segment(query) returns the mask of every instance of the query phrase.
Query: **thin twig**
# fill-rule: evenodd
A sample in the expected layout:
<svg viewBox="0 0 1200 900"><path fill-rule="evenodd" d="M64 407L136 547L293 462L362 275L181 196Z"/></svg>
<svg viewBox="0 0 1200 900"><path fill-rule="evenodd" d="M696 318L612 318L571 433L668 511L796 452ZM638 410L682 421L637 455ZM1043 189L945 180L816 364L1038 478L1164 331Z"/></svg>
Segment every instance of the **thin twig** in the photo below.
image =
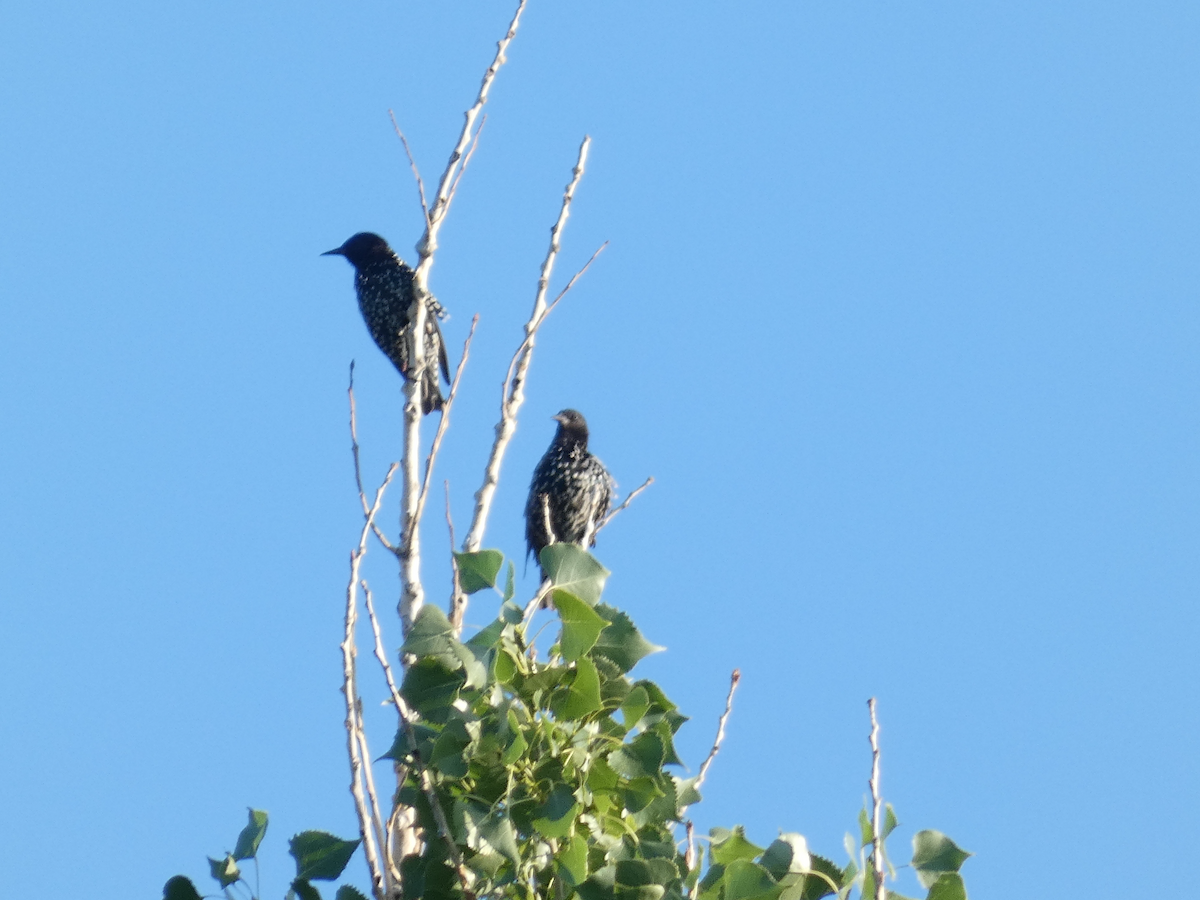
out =
<svg viewBox="0 0 1200 900"><path fill-rule="evenodd" d="M570 206L585 169L590 140L586 135L581 144L571 180L565 189L558 217L552 229L549 249L541 269L532 313L525 327L525 337L510 367L502 388L501 407L501 418L495 429L496 435L485 470L483 483L475 496L476 504L471 526L463 546L464 551L474 552L479 549L499 478L499 472L505 451L515 431L517 414L523 402L525 377L531 361L537 331L547 312L546 297L549 281L560 246L561 236L569 215ZM586 265L575 278L586 271ZM565 294L565 288L555 303Z"/></svg>
<svg viewBox="0 0 1200 900"><path fill-rule="evenodd" d="M461 588L460 578L457 559L453 555L456 543L454 527L451 512L449 480L444 480L445 502L445 516L449 534L452 568L452 592L450 602L450 613L449 620L456 638L461 634L468 598Z"/></svg>
<svg viewBox="0 0 1200 900"><path fill-rule="evenodd" d="M420 260L417 270L418 281L423 285L437 247L437 234L444 219L456 171L472 140L475 122L487 100L496 75L506 59L505 53L518 28L520 18L525 8L527 0L519 0L518 6L504 36L497 44L497 52L491 64L484 74L475 103L465 114L463 128L439 182L439 187L429 213L430 226L417 247Z"/></svg>
<svg viewBox="0 0 1200 900"><path fill-rule="evenodd" d="M882 801L879 788L880 782L880 772L879 729L876 713L876 698L869 698L868 705L871 727L869 738L872 754L872 768L868 784L873 805L872 828L872 860L876 886L875 897L879 900L886 900L886 890L884 884L884 853L882 833Z"/></svg>
<svg viewBox="0 0 1200 900"><path fill-rule="evenodd" d="M462 354L454 375L449 392L443 406L430 450L426 458L424 476L417 504L416 515L419 520L423 514L424 508L430 488L432 472L445 432L448 427L450 410L456 396L464 369L469 357L471 344L479 319L479 314L474 314L468 335L464 343Z"/></svg>
<svg viewBox="0 0 1200 900"><path fill-rule="evenodd" d="M622 503L607 513L596 525L594 530L594 534L598 534L600 530L609 524L616 515L628 507L637 496L654 483L654 478L650 475L642 485L630 492Z"/></svg>
<svg viewBox="0 0 1200 900"><path fill-rule="evenodd" d="M399 126L393 111L389 108L388 113L395 131L403 146L418 188L420 202L426 227L430 227L430 217L425 195L423 182L413 155L405 136Z"/></svg>
<svg viewBox="0 0 1200 900"><path fill-rule="evenodd" d="M401 540L398 554L401 566L402 592L398 610L406 636L425 600L420 571L419 518L420 487L417 459L420 447L420 431L424 372L427 365L437 366L437 361L424 359L425 327L429 299L428 278L438 244L437 237L445 218L454 177L473 139L474 126L488 97L497 73L505 61L505 52L515 34L527 0L519 0L518 6L503 38L498 42L496 55L483 77L475 103L465 114L463 129L440 179L438 189L428 213L425 232L417 245L418 261L413 278L414 305L408 335L410 368L404 390L406 401L404 409L404 448L401 508Z"/></svg>
<svg viewBox="0 0 1200 900"><path fill-rule="evenodd" d="M462 165L458 169L451 184L450 190L442 213L443 217L447 214L452 203L456 196L459 185L479 144L482 132L486 124L487 117L484 113L480 118L480 123L473 136L469 147L463 159Z"/></svg>
<svg viewBox="0 0 1200 900"><path fill-rule="evenodd" d="M698 791L702 785L709 769L716 756L725 737L725 730L731 711L734 694L740 680L740 669L734 669L731 675L730 686L724 710L719 719L717 733L712 748L700 768L694 788Z"/></svg>
<svg viewBox="0 0 1200 900"><path fill-rule="evenodd" d="M360 462L360 450L356 430L356 401L354 391L354 372L355 364L352 359L350 366L348 394L349 400L349 422L352 441L352 451L355 479L361 506L364 516L368 514L369 508L362 481ZM383 546L393 554L397 554L397 549L379 528L377 523L372 517L371 522L372 531Z"/></svg>
<svg viewBox="0 0 1200 900"><path fill-rule="evenodd" d="M370 872L374 894L378 900L384 900L391 888L390 872L381 865L379 851L383 841L384 828L381 816L377 818L378 800L374 793L373 780L365 770L371 763L361 716L360 701L357 694L355 629L357 620L357 589L362 560L366 553L372 523L380 508L384 493L397 468L393 463L375 495L374 501L367 510L358 545L351 554L351 569L347 592L344 639L341 645L343 657L343 692L346 703L347 744L351 767L351 790L359 820L364 851Z"/></svg>

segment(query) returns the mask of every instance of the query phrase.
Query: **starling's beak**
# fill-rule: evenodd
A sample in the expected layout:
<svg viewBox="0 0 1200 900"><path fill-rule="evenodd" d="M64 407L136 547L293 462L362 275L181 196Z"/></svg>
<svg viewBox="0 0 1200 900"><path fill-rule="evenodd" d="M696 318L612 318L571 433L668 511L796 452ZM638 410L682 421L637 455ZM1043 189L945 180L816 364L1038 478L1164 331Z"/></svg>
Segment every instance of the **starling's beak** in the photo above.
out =
<svg viewBox="0 0 1200 900"><path fill-rule="evenodd" d="M553 416L552 415L551 419L561 424L566 424L565 419L561 414L557 414Z"/></svg>
<svg viewBox="0 0 1200 900"><path fill-rule="evenodd" d="M340 247L319 254L322 255L344 255L342 248Z"/></svg>

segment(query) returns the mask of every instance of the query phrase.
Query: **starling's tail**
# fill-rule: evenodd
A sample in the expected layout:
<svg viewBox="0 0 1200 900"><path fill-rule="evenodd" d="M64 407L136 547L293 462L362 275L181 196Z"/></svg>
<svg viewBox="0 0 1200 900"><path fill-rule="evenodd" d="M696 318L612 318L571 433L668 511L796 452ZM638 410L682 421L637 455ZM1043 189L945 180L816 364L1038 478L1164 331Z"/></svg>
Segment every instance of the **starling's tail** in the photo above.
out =
<svg viewBox="0 0 1200 900"><path fill-rule="evenodd" d="M438 368L429 365L425 370L422 387L423 413L427 415L436 410L442 410L444 403L444 399L440 391L440 386L438 378Z"/></svg>

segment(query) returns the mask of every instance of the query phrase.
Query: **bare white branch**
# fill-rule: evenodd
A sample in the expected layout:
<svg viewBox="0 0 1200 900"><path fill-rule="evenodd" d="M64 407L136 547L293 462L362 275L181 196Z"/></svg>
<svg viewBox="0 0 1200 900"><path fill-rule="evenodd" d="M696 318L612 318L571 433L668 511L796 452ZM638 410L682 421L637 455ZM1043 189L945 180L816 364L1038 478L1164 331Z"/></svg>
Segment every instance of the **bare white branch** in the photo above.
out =
<svg viewBox="0 0 1200 900"><path fill-rule="evenodd" d="M882 831L882 801L879 788L880 782L880 772L879 729L876 713L876 698L869 698L868 705L871 728L869 739L872 752L872 767L868 784L873 807L872 824L872 849L871 856L876 888L875 897L879 900L886 900L886 889L884 884L885 864Z"/></svg>
<svg viewBox="0 0 1200 900"><path fill-rule="evenodd" d="M725 737L726 727L732 708L733 697L740 680L740 669L734 669L731 675L730 687L728 693L724 710L719 719L717 733L712 748L700 768L694 787L699 790L706 778L709 768L717 755Z"/></svg>
<svg viewBox="0 0 1200 900"><path fill-rule="evenodd" d="M421 495L418 465L422 411L423 377L426 366L436 366L438 361L425 359L424 346L429 297L428 278L438 244L437 238L448 209L450 194L456 183L455 174L466 162L465 156L474 139L475 124L486 102L497 73L505 61L505 52L515 34L527 0L520 1L503 39L498 42L496 55L483 77L475 103L465 114L463 129L442 175L432 205L428 208L426 230L417 245L418 260L413 279L414 301L409 332L409 371L404 390L406 401L404 409L404 448L401 508L401 540L398 553L401 569L402 590L398 611L406 635L424 603L424 593L421 577L420 537L419 533Z"/></svg>
<svg viewBox="0 0 1200 900"><path fill-rule="evenodd" d="M501 418L495 429L496 435L485 471L483 483L475 496L476 504L471 527L464 541L463 550L475 553L480 547L498 481L502 460L516 428L517 414L524 400L524 383L531 360L537 331L548 312L546 296L554 264L560 249L561 236L569 215L570 206L585 169L590 140L586 135L581 144L571 180L565 190L558 218L551 230L550 247L541 269L533 310L525 328L525 337L514 358L502 387ZM555 304L590 264L591 259L556 299Z"/></svg>
<svg viewBox="0 0 1200 900"><path fill-rule="evenodd" d="M417 282L424 287L433 255L437 248L437 235L444 220L456 174L461 162L465 163L465 155L473 139L474 126L486 102L497 73L506 60L505 54L509 44L515 36L527 0L519 0L518 6L503 38L498 42L496 55L483 77L478 95L472 107L465 113L463 128L439 182L439 187L429 211L430 224L417 248L420 260L417 269Z"/></svg>
<svg viewBox="0 0 1200 900"><path fill-rule="evenodd" d="M356 401L354 391L354 364L352 360L350 368L348 394L349 402L349 422L352 441L352 453L357 490L364 516L368 514L369 508L362 482L360 460L360 450L356 430ZM383 546L393 554L397 554L397 549L388 539L378 526L377 521L372 517L370 521L372 531Z"/></svg>
<svg viewBox="0 0 1200 900"><path fill-rule="evenodd" d="M355 629L357 621L357 590L362 559L365 555L373 521L379 510L384 493L397 468L394 463L375 495L374 501L367 510L358 545L351 554L350 580L348 584L344 639L341 645L343 660L343 692L346 704L347 745L351 768L351 791L359 821L364 850L371 878L373 892L378 900L385 900L391 888L391 872L381 864L380 850L384 843L384 828L369 768L371 761L361 717L361 706L357 691Z"/></svg>

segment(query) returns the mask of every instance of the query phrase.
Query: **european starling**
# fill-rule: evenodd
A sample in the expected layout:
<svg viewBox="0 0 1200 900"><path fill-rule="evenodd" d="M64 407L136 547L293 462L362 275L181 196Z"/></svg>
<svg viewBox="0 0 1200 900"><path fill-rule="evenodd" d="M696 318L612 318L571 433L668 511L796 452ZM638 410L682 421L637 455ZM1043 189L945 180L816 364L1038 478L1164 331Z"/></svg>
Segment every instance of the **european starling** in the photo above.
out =
<svg viewBox="0 0 1200 900"><path fill-rule="evenodd" d="M381 236L369 232L360 232L347 239L344 244L321 255L343 255L356 269L355 286L359 307L372 338L407 381L408 375L408 340L413 308L413 270L398 257ZM424 351L426 364L421 393L424 414L443 407L438 376L438 367L449 384L448 360L437 320L447 315L439 303L431 296L427 305Z"/></svg>
<svg viewBox="0 0 1200 900"><path fill-rule="evenodd" d="M567 542L582 545L586 538L589 547L595 544L594 528L608 511L616 484L601 462L587 450L589 433L584 417L576 410L566 409L554 416L559 425L552 443L535 468L525 511L528 553L539 559L540 551L551 542ZM546 533L547 508L550 527L553 535Z"/></svg>

